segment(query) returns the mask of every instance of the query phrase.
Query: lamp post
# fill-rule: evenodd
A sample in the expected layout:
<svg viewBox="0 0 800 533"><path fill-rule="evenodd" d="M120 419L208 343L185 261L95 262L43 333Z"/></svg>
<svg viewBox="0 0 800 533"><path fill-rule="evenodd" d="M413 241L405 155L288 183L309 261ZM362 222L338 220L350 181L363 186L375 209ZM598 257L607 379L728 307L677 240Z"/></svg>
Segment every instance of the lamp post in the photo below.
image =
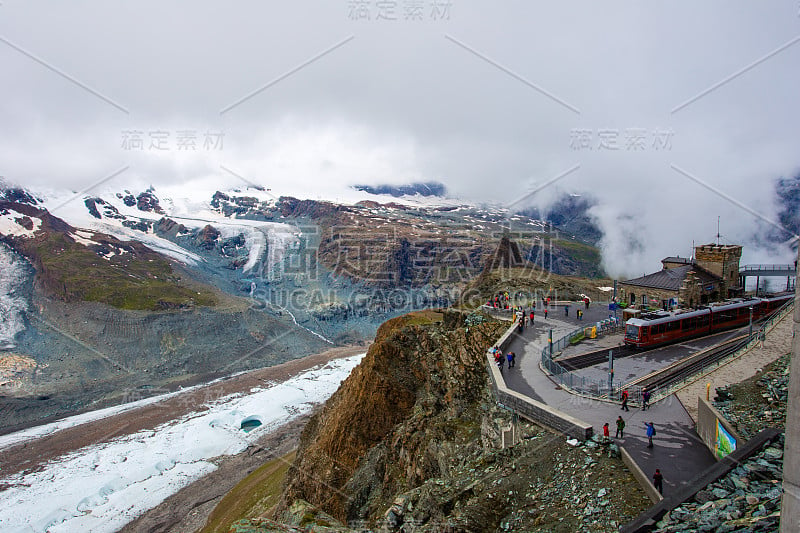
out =
<svg viewBox="0 0 800 533"><path fill-rule="evenodd" d="M613 350L610 349L608 353L609 353L609 377L608 375L609 382L609 399L611 399L613 388L613 377L614 373L613 366Z"/></svg>

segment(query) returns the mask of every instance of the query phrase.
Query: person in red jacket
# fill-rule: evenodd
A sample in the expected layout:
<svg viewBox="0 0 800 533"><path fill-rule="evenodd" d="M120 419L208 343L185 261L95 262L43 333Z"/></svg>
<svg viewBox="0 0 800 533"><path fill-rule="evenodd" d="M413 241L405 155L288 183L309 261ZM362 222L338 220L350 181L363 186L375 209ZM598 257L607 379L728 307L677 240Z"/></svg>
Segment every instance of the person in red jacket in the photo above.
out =
<svg viewBox="0 0 800 533"><path fill-rule="evenodd" d="M659 492L659 493L663 495L663 476L660 472L660 469L656 469L653 478L653 482L655 487Z"/></svg>

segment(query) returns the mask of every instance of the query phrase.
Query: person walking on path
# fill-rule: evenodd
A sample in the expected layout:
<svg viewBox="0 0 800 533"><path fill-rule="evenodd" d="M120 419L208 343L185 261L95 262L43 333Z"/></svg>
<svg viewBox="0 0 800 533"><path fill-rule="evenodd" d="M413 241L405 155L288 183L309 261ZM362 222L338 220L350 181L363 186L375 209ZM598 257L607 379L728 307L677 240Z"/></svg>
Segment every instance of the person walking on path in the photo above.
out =
<svg viewBox="0 0 800 533"><path fill-rule="evenodd" d="M534 321L534 310L532 309L530 313L530 319L529 321L530 325L533 325Z"/></svg>
<svg viewBox="0 0 800 533"><path fill-rule="evenodd" d="M663 476L660 471L660 469L656 469L653 478L653 482L654 486L659 492L659 493L663 495Z"/></svg>
<svg viewBox="0 0 800 533"><path fill-rule="evenodd" d="M544 318L547 319L548 314L548 310L546 307L544 310Z"/></svg>
<svg viewBox="0 0 800 533"><path fill-rule="evenodd" d="M604 442L608 442L610 439L609 428L609 424L607 421L603 426L603 438Z"/></svg>
<svg viewBox="0 0 800 533"><path fill-rule="evenodd" d="M644 423L646 424L646 434L648 438L648 448L653 448L653 438L656 434L656 430L655 430L653 422Z"/></svg>
<svg viewBox="0 0 800 533"><path fill-rule="evenodd" d="M624 432L625 422L620 415L616 421L617 431L616 429L616 434L615 438L624 438Z"/></svg>
<svg viewBox="0 0 800 533"><path fill-rule="evenodd" d="M651 395L650 391L646 389L643 389L642 394L642 409L643 411L648 409L649 407L649 402Z"/></svg>
<svg viewBox="0 0 800 533"><path fill-rule="evenodd" d="M628 405L628 401L629 395L627 389L622 392L621 400L622 398L621 410L628 411L629 411Z"/></svg>
<svg viewBox="0 0 800 533"><path fill-rule="evenodd" d="M564 306L565 316L569 317L569 305L566 305Z"/></svg>
<svg viewBox="0 0 800 533"><path fill-rule="evenodd" d="M507 356L508 367L509 369L514 367L514 353L512 352L508 352L506 358Z"/></svg>

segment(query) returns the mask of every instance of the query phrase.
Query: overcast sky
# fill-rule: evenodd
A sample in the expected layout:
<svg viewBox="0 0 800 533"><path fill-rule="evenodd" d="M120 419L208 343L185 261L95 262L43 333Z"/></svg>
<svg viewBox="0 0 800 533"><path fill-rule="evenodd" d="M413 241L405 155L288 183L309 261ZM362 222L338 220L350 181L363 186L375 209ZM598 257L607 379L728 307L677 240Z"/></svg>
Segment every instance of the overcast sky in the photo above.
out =
<svg viewBox="0 0 800 533"><path fill-rule="evenodd" d="M753 234L776 219L772 181L799 173L800 3L788 1L559 2L434 0L251 2L48 2L5 0L0 5L0 122L0 175L20 184L64 186L81 191L122 169L109 183L188 184L200 179L238 184L226 168L275 191L334 199L342 189L355 183L404 183L419 179L443 181L452 195L469 200L518 207L545 202L559 192L591 193L600 201L595 211L605 233L604 256L610 273L634 276L657 269L661 256L691 253L691 242L712 242L720 216L723 240L750 245ZM748 246L744 262L791 260L790 250L767 251Z"/></svg>

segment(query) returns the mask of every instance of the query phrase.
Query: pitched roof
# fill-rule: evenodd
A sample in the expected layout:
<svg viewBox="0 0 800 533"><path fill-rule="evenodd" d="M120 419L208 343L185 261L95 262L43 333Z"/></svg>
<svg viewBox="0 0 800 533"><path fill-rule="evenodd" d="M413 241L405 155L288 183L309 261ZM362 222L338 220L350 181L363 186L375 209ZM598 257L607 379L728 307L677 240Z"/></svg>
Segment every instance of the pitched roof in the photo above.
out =
<svg viewBox="0 0 800 533"><path fill-rule="evenodd" d="M685 258L672 256L662 259L662 263L685 264L694 264L694 258Z"/></svg>
<svg viewBox="0 0 800 533"><path fill-rule="evenodd" d="M637 278L628 280L621 282L623 284L649 288L653 288L665 290L678 291L687 275L691 271L693 270L702 283L711 281L718 282L720 278L695 265L686 265L663 270Z"/></svg>

